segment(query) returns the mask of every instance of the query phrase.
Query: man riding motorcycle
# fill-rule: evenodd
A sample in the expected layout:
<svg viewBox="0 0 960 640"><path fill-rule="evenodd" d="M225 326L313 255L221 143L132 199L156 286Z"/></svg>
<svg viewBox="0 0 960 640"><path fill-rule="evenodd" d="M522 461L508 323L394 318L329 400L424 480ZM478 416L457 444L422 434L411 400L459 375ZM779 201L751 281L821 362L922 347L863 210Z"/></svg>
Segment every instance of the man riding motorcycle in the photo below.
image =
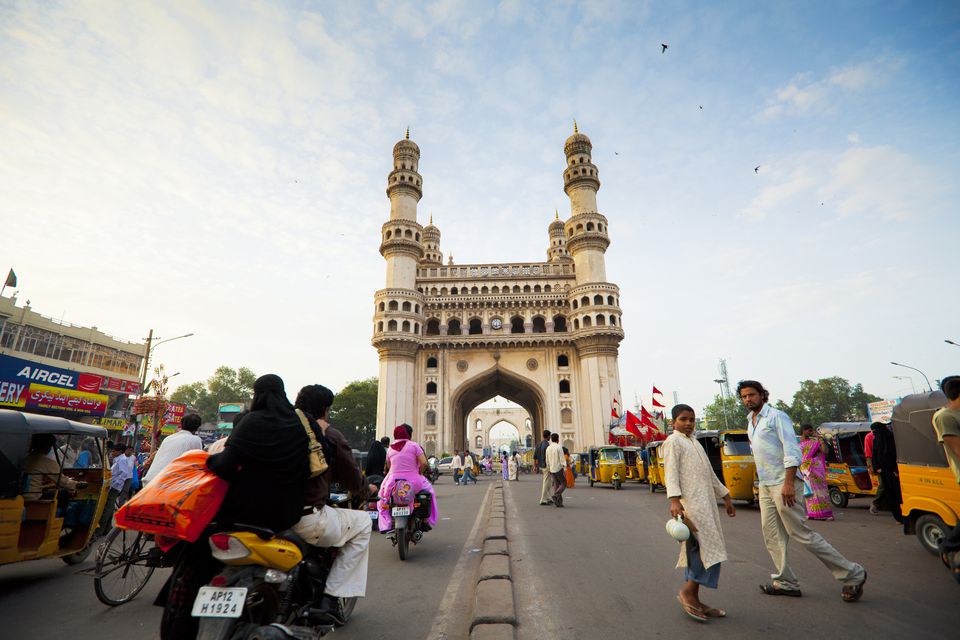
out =
<svg viewBox="0 0 960 640"><path fill-rule="evenodd" d="M366 490L361 472L354 459L351 449L344 436L326 421L335 395L323 385L308 385L300 390L294 405L306 415L319 440L324 443L324 453L329 466L327 471L309 480L304 514L292 530L307 542L318 547L335 547L339 549L327 578L322 601L316 604L319 615L338 625L345 623L340 603L342 598L364 597L366 587L371 529L370 517L365 511L327 507L331 484L336 483L343 489L355 494Z"/></svg>

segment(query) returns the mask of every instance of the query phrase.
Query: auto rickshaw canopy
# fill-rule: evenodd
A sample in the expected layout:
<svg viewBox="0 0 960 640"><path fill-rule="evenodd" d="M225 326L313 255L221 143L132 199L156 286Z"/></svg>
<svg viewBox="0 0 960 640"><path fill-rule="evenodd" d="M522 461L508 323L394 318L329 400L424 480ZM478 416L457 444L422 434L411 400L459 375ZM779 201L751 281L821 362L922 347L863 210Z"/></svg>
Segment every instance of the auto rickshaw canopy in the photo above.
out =
<svg viewBox="0 0 960 640"><path fill-rule="evenodd" d="M906 396L893 408L892 427L896 443L898 463L942 467L947 467L948 463L943 447L937 440L937 436L932 424L932 415L946 404L947 400L943 391L937 391Z"/></svg>

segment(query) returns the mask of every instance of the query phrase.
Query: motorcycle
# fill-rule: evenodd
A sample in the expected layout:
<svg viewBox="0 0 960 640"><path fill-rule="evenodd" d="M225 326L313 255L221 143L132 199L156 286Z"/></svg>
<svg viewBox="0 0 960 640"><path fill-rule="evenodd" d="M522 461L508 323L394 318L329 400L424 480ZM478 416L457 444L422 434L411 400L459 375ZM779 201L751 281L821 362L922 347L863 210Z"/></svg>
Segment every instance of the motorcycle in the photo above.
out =
<svg viewBox="0 0 960 640"><path fill-rule="evenodd" d="M428 458L428 466L426 474L425 474L427 478L432 484L436 483L440 476L440 472L437 459L434 457Z"/></svg>
<svg viewBox="0 0 960 640"><path fill-rule="evenodd" d="M393 545L397 547L401 561L406 560L409 553L409 543L418 544L422 539L423 533L429 529L425 522L430 515L431 505L431 494L425 490L412 495L412 486L403 479L398 478L395 482L388 503L393 521L393 528L388 534Z"/></svg>
<svg viewBox="0 0 960 640"><path fill-rule="evenodd" d="M316 548L290 530L278 533L265 528L236 524L232 530L213 533L209 539L212 555L226 566L208 585L201 588L193 604L192 615L200 618L198 640L316 640L333 631L336 626L323 611L313 606L323 595L327 577L339 550L335 548ZM340 598L341 620L344 625L353 612L359 598ZM347 493L332 493L328 502L329 507L343 507L351 501Z"/></svg>

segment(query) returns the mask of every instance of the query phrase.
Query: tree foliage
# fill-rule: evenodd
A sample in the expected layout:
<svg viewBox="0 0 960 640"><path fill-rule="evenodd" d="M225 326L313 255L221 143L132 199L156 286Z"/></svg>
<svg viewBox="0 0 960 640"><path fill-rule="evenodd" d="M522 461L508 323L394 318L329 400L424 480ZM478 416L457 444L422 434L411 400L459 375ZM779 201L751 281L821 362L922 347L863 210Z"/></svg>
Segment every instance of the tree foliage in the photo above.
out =
<svg viewBox="0 0 960 640"><path fill-rule="evenodd" d="M376 434L376 425L378 386L378 380L375 376L364 380L359 380L348 383L344 388L337 393L329 416L331 425L338 429L344 435L351 447L361 450L366 450L370 445Z"/></svg>
<svg viewBox="0 0 960 640"><path fill-rule="evenodd" d="M863 421L867 419L866 404L883 399L864 391L860 383L852 385L848 380L837 376L816 380L803 380L800 389L795 393L791 404L778 403L778 408L785 410L797 426L807 423L816 426L825 422L842 422Z"/></svg>
<svg viewBox="0 0 960 640"><path fill-rule="evenodd" d="M198 411L205 422L216 422L219 404L229 402L248 402L252 397L253 387L256 377L253 371L245 367L241 367L235 370L227 366L220 366L206 382L197 382L187 385L180 385L171 396L171 401L188 405Z"/></svg>
<svg viewBox="0 0 960 640"><path fill-rule="evenodd" d="M703 417L706 429L727 429L741 429L746 427L747 412L739 401L733 397L722 398L718 393L712 403L705 408Z"/></svg>

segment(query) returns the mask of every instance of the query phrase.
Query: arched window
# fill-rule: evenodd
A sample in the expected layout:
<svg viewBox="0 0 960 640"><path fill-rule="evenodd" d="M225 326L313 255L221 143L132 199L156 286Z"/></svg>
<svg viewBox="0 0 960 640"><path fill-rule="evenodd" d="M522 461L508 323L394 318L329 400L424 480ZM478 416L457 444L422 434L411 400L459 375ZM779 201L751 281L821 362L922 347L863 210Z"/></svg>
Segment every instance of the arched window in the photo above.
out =
<svg viewBox="0 0 960 640"><path fill-rule="evenodd" d="M448 326L448 335L461 335L461 324L459 320L454 318L449 320L447 324Z"/></svg>
<svg viewBox="0 0 960 640"><path fill-rule="evenodd" d="M427 369L436 369L438 366L438 361L436 357L431 356L427 359L426 364Z"/></svg>
<svg viewBox="0 0 960 640"><path fill-rule="evenodd" d="M614 298L612 295L608 295L610 296L607 296L607 304L611 306L612 306L616 303L614 303Z"/></svg>
<svg viewBox="0 0 960 640"><path fill-rule="evenodd" d="M551 292L552 290L551 285L547 284L549 285L545 285L543 289L544 292Z"/></svg>
<svg viewBox="0 0 960 640"><path fill-rule="evenodd" d="M567 380L560 380L559 385L559 392L562 394L570 394L570 382Z"/></svg>
<svg viewBox="0 0 960 640"><path fill-rule="evenodd" d="M391 300L388 306L389 310L394 311L398 310L398 302L394 300Z"/></svg>
<svg viewBox="0 0 960 640"><path fill-rule="evenodd" d="M474 335L482 334L482 321L478 318L474 318L469 321L469 334Z"/></svg>
<svg viewBox="0 0 960 640"><path fill-rule="evenodd" d="M397 329L397 321L395 320L390 320L388 324L388 331L396 331Z"/></svg>
<svg viewBox="0 0 960 640"><path fill-rule="evenodd" d="M533 318L532 325L532 333L546 333L546 328L545 319L541 316L537 316Z"/></svg>
<svg viewBox="0 0 960 640"><path fill-rule="evenodd" d="M404 236L407 238L411 238L413 237L413 233L411 230L407 229L408 230L405 230Z"/></svg>
<svg viewBox="0 0 960 640"><path fill-rule="evenodd" d="M586 328L590 328L592 325L592 321L590 316L584 316L583 319L583 327Z"/></svg>
<svg viewBox="0 0 960 640"><path fill-rule="evenodd" d="M479 294L479 290L478 287L474 286L475 287L472 287L470 292L471 292L472 295L476 295Z"/></svg>
<svg viewBox="0 0 960 640"><path fill-rule="evenodd" d="M554 329L555 333L567 331L567 322L565 316L559 315L553 317Z"/></svg>
<svg viewBox="0 0 960 640"><path fill-rule="evenodd" d="M595 305L602 305L603 303L603 297L599 294L594 296L594 300L593 301Z"/></svg>
<svg viewBox="0 0 960 640"><path fill-rule="evenodd" d="M589 297L585 296L583 296L580 301L581 302L581 306L588 306L590 303Z"/></svg>
<svg viewBox="0 0 960 640"><path fill-rule="evenodd" d="M420 332L420 330L419 323L414 323L414 330L413 328L414 333L419 334Z"/></svg>
<svg viewBox="0 0 960 640"><path fill-rule="evenodd" d="M418 233L415 234L415 239L416 241L420 241L420 234ZM419 185L419 182L418 183Z"/></svg>
<svg viewBox="0 0 960 640"><path fill-rule="evenodd" d="M582 224L577 224L576 226L576 230L578 231L582 231L584 228Z"/></svg>
<svg viewBox="0 0 960 640"><path fill-rule="evenodd" d="M488 294L489 292L489 288L486 286L485 286L481 288L481 293L484 294Z"/></svg>
<svg viewBox="0 0 960 640"><path fill-rule="evenodd" d="M428 410L425 415L425 424L428 426L436 426L436 412L433 410Z"/></svg>
<svg viewBox="0 0 960 640"><path fill-rule="evenodd" d="M580 326L579 325L579 321L580 320L576 319L574 321L574 330L579 330Z"/></svg>
<svg viewBox="0 0 960 640"><path fill-rule="evenodd" d="M482 421L478 418L475 422L475 430L478 431L482 430Z"/></svg>
<svg viewBox="0 0 960 640"><path fill-rule="evenodd" d="M440 289L440 295L445 296L449 293L447 288L445 287L444 287Z"/></svg>
<svg viewBox="0 0 960 640"><path fill-rule="evenodd" d="M520 334L525 333L524 323L524 319L520 316L516 316L511 319L511 333L516 334Z"/></svg>
<svg viewBox="0 0 960 640"><path fill-rule="evenodd" d="M389 230L387 230L385 236L388 241L391 238L392 234L393 233Z"/></svg>
<svg viewBox="0 0 960 640"><path fill-rule="evenodd" d="M525 285L523 288L523 292L526 293L530 293L531 291L531 289L529 285Z"/></svg>
<svg viewBox="0 0 960 640"><path fill-rule="evenodd" d="M592 222L588 222L586 225L586 230L589 231L593 231L594 229L594 225Z"/></svg>
<svg viewBox="0 0 960 640"><path fill-rule="evenodd" d="M572 303L572 307L573 309L577 309L578 307L578 302L577 300L573 300Z"/></svg>
<svg viewBox="0 0 960 640"><path fill-rule="evenodd" d="M411 311L411 303L408 301L406 301L402 303L402 310L407 312Z"/></svg>
<svg viewBox="0 0 960 640"><path fill-rule="evenodd" d="M402 324L402 331L405 332L410 332L411 327L411 323L409 321L405 320L404 320Z"/></svg>
<svg viewBox="0 0 960 640"><path fill-rule="evenodd" d="M533 291L536 293L540 293L542 290L541 286L538 284L539 285L535 285Z"/></svg>
<svg viewBox="0 0 960 640"><path fill-rule="evenodd" d="M617 316L611 315L609 317L609 323L611 326L615 326L617 324L616 317Z"/></svg>
<svg viewBox="0 0 960 640"><path fill-rule="evenodd" d="M440 335L440 321L434 317L433 319L428 320L426 327L426 335Z"/></svg>
<svg viewBox="0 0 960 640"><path fill-rule="evenodd" d="M426 388L426 393L429 395L436 395L437 391L437 384L431 381L427 383Z"/></svg>
<svg viewBox="0 0 960 640"><path fill-rule="evenodd" d="M420 306L419 304L415 304L414 309L414 313L420 314Z"/></svg>
<svg viewBox="0 0 960 640"><path fill-rule="evenodd" d="M482 449L483 447L483 437L479 435L477 435L475 440L477 449Z"/></svg>
<svg viewBox="0 0 960 640"><path fill-rule="evenodd" d="M498 294L500 293L500 289L498 286L494 286L492 289L492 293L494 294Z"/></svg>
<svg viewBox="0 0 960 640"><path fill-rule="evenodd" d="M380 302L378 306L379 311L383 312L385 309L385 304L382 302Z"/></svg>
<svg viewBox="0 0 960 640"><path fill-rule="evenodd" d="M570 439L565 439L562 444L562 446L566 448L568 451L572 452L575 450L574 447L574 441Z"/></svg>
<svg viewBox="0 0 960 640"><path fill-rule="evenodd" d="M533 443L533 439L532 435L527 435L525 438L525 446L528 448L532 447Z"/></svg>
<svg viewBox="0 0 960 640"><path fill-rule="evenodd" d="M569 357L565 354L559 354L557 360L558 367L569 367Z"/></svg>
<svg viewBox="0 0 960 640"><path fill-rule="evenodd" d="M604 315L600 314L599 313L596 317L596 326L605 326L606 324L606 319Z"/></svg>
<svg viewBox="0 0 960 640"><path fill-rule="evenodd" d="M450 294L453 295L458 295L458 288L456 287L452 287L450 291Z"/></svg>
<svg viewBox="0 0 960 640"><path fill-rule="evenodd" d="M526 418L525 421L525 430L527 431L531 431L532 427L532 422L530 418Z"/></svg>
<svg viewBox="0 0 960 640"><path fill-rule="evenodd" d="M598 223L598 230L601 232L605 231L604 230L604 226L602 223Z"/></svg>
<svg viewBox="0 0 960 640"><path fill-rule="evenodd" d="M565 408L561 410L561 423L566 424L572 424L572 412L570 408Z"/></svg>
<svg viewBox="0 0 960 640"><path fill-rule="evenodd" d="M520 293L521 291L520 287L518 285L514 285L512 289L512 292L515 293Z"/></svg>

